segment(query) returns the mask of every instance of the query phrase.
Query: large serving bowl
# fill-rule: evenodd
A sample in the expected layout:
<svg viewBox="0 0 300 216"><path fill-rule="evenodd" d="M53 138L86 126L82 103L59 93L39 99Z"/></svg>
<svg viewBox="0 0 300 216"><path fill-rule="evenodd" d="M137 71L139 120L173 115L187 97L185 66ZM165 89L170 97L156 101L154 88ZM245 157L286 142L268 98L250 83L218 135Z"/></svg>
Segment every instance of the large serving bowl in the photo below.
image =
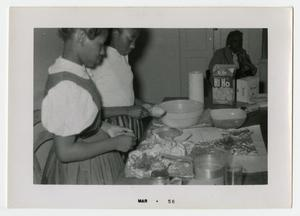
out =
<svg viewBox="0 0 300 216"><path fill-rule="evenodd" d="M210 111L211 116L214 126L218 128L228 129L231 128L237 128L241 127L244 122L245 122L247 115L245 111L241 109L235 108L237 109L233 109L227 108L229 109L214 109Z"/></svg>
<svg viewBox="0 0 300 216"><path fill-rule="evenodd" d="M180 128L186 128L194 125L198 123L200 117L203 111L204 107L203 103L191 100L170 100L172 101L167 101L160 104L158 105L167 112L162 118L162 122L167 125L171 127Z"/></svg>

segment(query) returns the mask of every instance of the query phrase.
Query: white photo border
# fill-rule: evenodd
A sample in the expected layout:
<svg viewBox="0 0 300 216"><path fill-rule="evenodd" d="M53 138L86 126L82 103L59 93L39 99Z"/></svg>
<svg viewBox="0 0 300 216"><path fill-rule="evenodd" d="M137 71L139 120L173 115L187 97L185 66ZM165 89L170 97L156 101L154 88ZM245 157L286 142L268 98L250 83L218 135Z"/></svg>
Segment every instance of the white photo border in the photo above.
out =
<svg viewBox="0 0 300 216"><path fill-rule="evenodd" d="M20 208L36 207L41 208L166 208L190 208L194 209L201 208L287 208L291 206L292 190L291 180L292 170L291 162L292 148L292 32L292 8L267 8L251 7L204 8L200 7L170 8L131 8L71 7L67 8L49 7L39 8L10 8L9 77L9 88L8 107L9 111L8 142L8 206ZM158 186L118 185L114 186L96 185L85 186L75 185L33 185L32 160L33 126L33 29L49 27L113 27L174 28L268 28L269 39L268 43L268 105L268 168L269 174L268 185L246 186L236 186L232 187L224 186ZM143 206L136 201L142 197L152 201ZM166 200L175 199L176 203L170 206ZM157 198L163 202L156 203Z"/></svg>

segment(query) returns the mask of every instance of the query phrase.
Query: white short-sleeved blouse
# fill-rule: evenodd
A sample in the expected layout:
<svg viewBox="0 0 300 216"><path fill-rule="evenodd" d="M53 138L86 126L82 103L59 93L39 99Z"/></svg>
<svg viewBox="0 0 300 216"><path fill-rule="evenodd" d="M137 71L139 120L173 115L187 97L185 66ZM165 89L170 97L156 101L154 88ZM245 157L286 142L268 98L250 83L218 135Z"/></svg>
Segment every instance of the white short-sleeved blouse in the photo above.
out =
<svg viewBox="0 0 300 216"><path fill-rule="evenodd" d="M91 95L86 89L71 81L61 81L49 90L42 102L41 112L42 122L43 126L50 132L60 136L64 136L77 135L92 124L98 112L98 109ZM52 66L49 67L49 74L53 74L61 72L69 72L85 79L90 79L84 66L79 65L63 58L59 57Z"/></svg>
<svg viewBox="0 0 300 216"><path fill-rule="evenodd" d="M133 74L130 66L128 62L128 56L122 56L115 48L111 47L107 47L107 55L100 66L93 70L91 70L92 77L101 95L102 101L103 106L107 107L126 106L133 106L135 98L133 87Z"/></svg>

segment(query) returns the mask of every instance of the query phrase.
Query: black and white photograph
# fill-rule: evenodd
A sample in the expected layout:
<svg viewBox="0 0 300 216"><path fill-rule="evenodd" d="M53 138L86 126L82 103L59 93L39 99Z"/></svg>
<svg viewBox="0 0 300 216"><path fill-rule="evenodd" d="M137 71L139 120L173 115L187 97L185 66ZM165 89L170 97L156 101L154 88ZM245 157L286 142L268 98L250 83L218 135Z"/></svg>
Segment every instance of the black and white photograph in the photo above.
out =
<svg viewBox="0 0 300 216"><path fill-rule="evenodd" d="M268 29L239 28L202 28L196 29L134 28L34 28L34 184L105 184L187 185L191 184L206 185L247 185L268 184L267 153L267 116Z"/></svg>
<svg viewBox="0 0 300 216"><path fill-rule="evenodd" d="M162 8L49 7L31 8L14 7L10 9L9 49L8 140L8 206L12 208L36 208L124 209L215 209L288 208L292 202L292 28L292 8L235 7L221 8L188 7Z"/></svg>

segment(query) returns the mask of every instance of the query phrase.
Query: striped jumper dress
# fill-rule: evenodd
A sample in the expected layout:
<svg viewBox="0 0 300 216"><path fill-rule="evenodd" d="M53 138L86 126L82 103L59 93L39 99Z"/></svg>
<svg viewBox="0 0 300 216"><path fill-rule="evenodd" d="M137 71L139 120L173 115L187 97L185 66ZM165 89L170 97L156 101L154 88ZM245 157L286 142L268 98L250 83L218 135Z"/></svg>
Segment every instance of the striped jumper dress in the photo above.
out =
<svg viewBox="0 0 300 216"><path fill-rule="evenodd" d="M64 163L59 160L56 155L54 145L51 150L50 150L42 176L42 184L113 184L116 180L124 168L124 162L119 152L115 151L108 152L87 160L75 162ZM64 80L72 81L89 92L98 108L98 114L93 123L76 136L76 140L82 139L83 140L97 134L101 133L100 127L101 125L101 99L97 89L92 80L87 80L69 72L61 72L49 75L46 87L45 95L47 95L48 91L60 82Z"/></svg>

